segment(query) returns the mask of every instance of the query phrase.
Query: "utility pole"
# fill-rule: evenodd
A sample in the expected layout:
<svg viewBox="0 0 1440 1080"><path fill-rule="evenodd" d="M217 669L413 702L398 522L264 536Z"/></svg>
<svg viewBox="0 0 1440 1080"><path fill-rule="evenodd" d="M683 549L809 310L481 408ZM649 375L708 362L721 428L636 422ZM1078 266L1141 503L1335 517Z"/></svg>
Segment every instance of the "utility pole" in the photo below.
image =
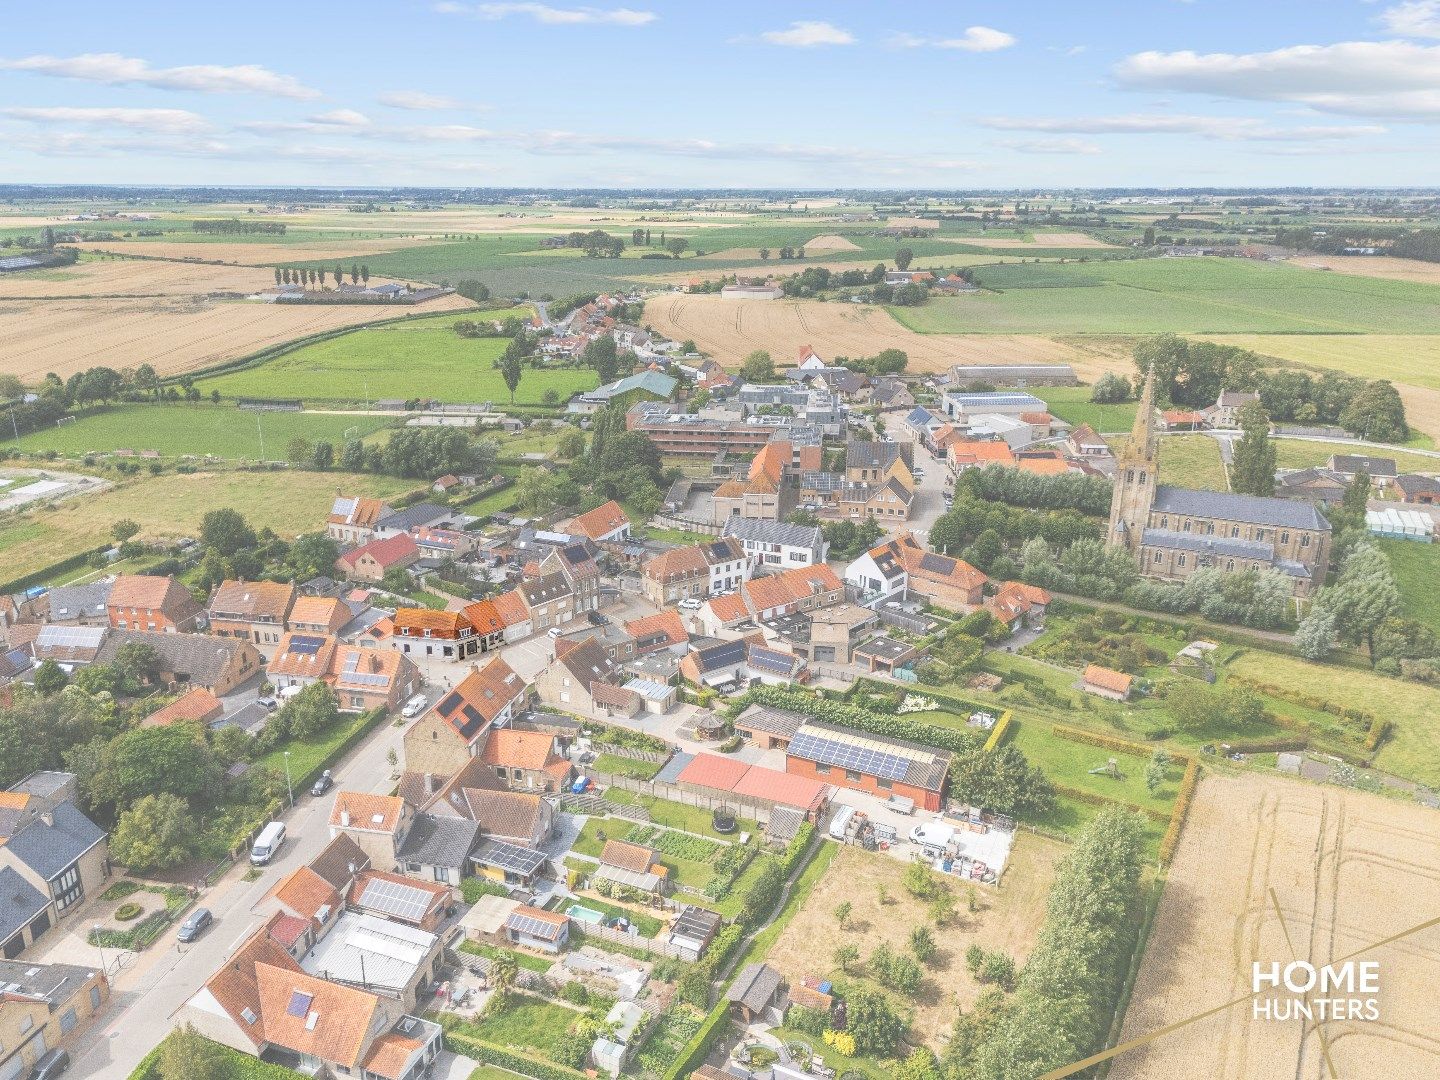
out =
<svg viewBox="0 0 1440 1080"><path fill-rule="evenodd" d="M256 412L257 434L259 441L260 462L263 464L265 460L265 455L263 439L263 432L261 426L260 414L258 410Z"/></svg>

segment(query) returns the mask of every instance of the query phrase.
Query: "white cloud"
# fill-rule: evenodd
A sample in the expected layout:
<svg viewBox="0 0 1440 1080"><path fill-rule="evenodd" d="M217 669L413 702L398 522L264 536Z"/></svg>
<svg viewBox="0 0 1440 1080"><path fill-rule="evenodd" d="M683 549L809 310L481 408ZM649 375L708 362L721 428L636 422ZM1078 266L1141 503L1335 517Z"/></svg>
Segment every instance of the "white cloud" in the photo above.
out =
<svg viewBox="0 0 1440 1080"><path fill-rule="evenodd" d="M1406 37L1417 37L1440 38L1440 0L1410 0L1387 9L1380 14L1379 21L1387 31Z"/></svg>
<svg viewBox="0 0 1440 1080"><path fill-rule="evenodd" d="M1344 42L1326 46L1300 45L1267 52L1246 54L1147 51L1124 58L1113 70L1121 84L1137 89L1182 91L1249 100L1279 101L1305 105L1318 111L1409 120L1440 120L1440 46L1426 46L1400 41L1380 42Z"/></svg>
<svg viewBox="0 0 1440 1080"><path fill-rule="evenodd" d="M991 52L1006 49L1016 44L1018 39L1009 33L982 26L973 26L966 29L960 37L938 38L900 32L891 36L890 45L901 48L915 48L926 47L974 52Z"/></svg>
<svg viewBox="0 0 1440 1080"><path fill-rule="evenodd" d="M350 128L357 128L368 127L371 123L370 118L364 114L354 110L341 108L313 116L309 119L314 123L323 125Z"/></svg>
<svg viewBox="0 0 1440 1080"><path fill-rule="evenodd" d="M434 10L440 13L468 15L487 20L499 20L514 16L527 16L541 23L554 25L607 24L627 26L641 26L655 21L658 16L653 12L626 8L604 9L591 7L559 8L539 3L486 3L468 4L445 1L434 4Z"/></svg>
<svg viewBox="0 0 1440 1080"><path fill-rule="evenodd" d="M9 107L0 110L0 114L16 119L42 124L77 124L103 126L115 126L166 134L191 134L209 130L210 126L204 118L188 110L108 107Z"/></svg>
<svg viewBox="0 0 1440 1080"><path fill-rule="evenodd" d="M983 117L977 121L984 127L1001 130L1067 134L1184 134L1231 141L1287 141L1332 140L1385 133L1387 128L1377 125L1303 125L1280 127L1254 118L1164 114L1129 114L1125 115L1074 117Z"/></svg>
<svg viewBox="0 0 1440 1080"><path fill-rule="evenodd" d="M437 111L458 109L463 107L461 102L451 97L412 90L398 90L379 94L376 100L380 104L388 107L416 111Z"/></svg>
<svg viewBox="0 0 1440 1080"><path fill-rule="evenodd" d="M60 57L37 55L16 59L0 59L0 68L95 82L110 85L143 85L162 89L214 93L251 93L298 99L319 98L319 92L303 85L296 79L256 65L229 66L193 65L170 68L153 68L145 60L111 53Z"/></svg>
<svg viewBox="0 0 1440 1080"><path fill-rule="evenodd" d="M1073 155L1097 155L1103 152L1097 144L1080 139L1060 137L1048 138L1042 137L1029 139L1002 139L996 141L996 145L1023 153Z"/></svg>
<svg viewBox="0 0 1440 1080"><path fill-rule="evenodd" d="M769 31L760 34L760 40L770 44L791 47L807 48L832 45L852 45L856 39L853 34L830 23L821 21L797 21L792 23L788 29Z"/></svg>

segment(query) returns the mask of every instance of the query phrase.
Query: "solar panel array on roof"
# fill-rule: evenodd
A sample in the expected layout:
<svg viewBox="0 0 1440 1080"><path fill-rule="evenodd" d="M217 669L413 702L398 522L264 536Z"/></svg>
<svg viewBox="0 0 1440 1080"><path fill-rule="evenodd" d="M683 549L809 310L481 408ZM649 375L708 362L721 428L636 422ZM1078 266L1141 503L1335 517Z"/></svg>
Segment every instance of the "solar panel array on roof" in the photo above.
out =
<svg viewBox="0 0 1440 1080"><path fill-rule="evenodd" d="M436 707L435 711L444 717L448 718L456 709L463 700L459 693L453 691L443 698Z"/></svg>
<svg viewBox="0 0 1440 1080"><path fill-rule="evenodd" d="M838 766L857 772L893 780L904 780L912 762L899 754L892 754L867 746L857 745L825 737L813 731L802 730L795 735L788 748L788 754L825 764Z"/></svg>
<svg viewBox="0 0 1440 1080"><path fill-rule="evenodd" d="M36 640L41 647L58 648L99 648L108 628L102 627L63 626L48 625L41 628Z"/></svg>
<svg viewBox="0 0 1440 1080"><path fill-rule="evenodd" d="M384 674L362 672L347 670L343 676L345 682L352 685L382 687L389 685L390 677Z"/></svg>
<svg viewBox="0 0 1440 1080"><path fill-rule="evenodd" d="M731 553L730 546L724 542L716 542L705 545L712 561L725 561L731 558Z"/></svg>
<svg viewBox="0 0 1440 1080"><path fill-rule="evenodd" d="M286 1008L286 1014L293 1017L304 1017L308 1013L313 997L310 993L298 990L293 990Z"/></svg>
<svg viewBox="0 0 1440 1080"><path fill-rule="evenodd" d="M324 638L292 635L290 639L288 652L299 655L315 655L324 644Z"/></svg>
<svg viewBox="0 0 1440 1080"><path fill-rule="evenodd" d="M494 840L486 840L474 856L475 861L527 877L536 872L546 862L546 855L542 852L522 846Z"/></svg>
<svg viewBox="0 0 1440 1080"><path fill-rule="evenodd" d="M747 643L742 639L723 642L703 650L698 654L705 670L709 670L726 665L745 663Z"/></svg>
<svg viewBox="0 0 1440 1080"><path fill-rule="evenodd" d="M460 710L466 721L460 728L460 733L467 738L485 723L485 718L475 707L467 703Z"/></svg>
<svg viewBox="0 0 1440 1080"><path fill-rule="evenodd" d="M511 914L506 923L506 928L521 933L544 940L553 940L559 937L562 929L558 923L554 923L518 912Z"/></svg>
<svg viewBox="0 0 1440 1080"><path fill-rule="evenodd" d="M789 654L759 647L752 647L749 652L748 661L750 666L780 674L788 675L794 668L794 657Z"/></svg>
<svg viewBox="0 0 1440 1080"><path fill-rule="evenodd" d="M359 905L409 922L420 923L431 904L432 898L431 894L411 884L373 877L366 885L359 898Z"/></svg>
<svg viewBox="0 0 1440 1080"><path fill-rule="evenodd" d="M920 566L925 570L930 572L948 575L953 569L955 560L929 552L925 552L920 559Z"/></svg>

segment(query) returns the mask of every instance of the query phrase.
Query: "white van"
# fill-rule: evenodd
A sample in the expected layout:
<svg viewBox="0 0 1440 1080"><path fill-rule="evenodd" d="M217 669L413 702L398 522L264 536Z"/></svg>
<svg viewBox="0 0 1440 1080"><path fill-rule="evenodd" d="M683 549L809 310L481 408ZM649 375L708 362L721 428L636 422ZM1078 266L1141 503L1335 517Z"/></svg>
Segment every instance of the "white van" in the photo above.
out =
<svg viewBox="0 0 1440 1080"><path fill-rule="evenodd" d="M856 811L853 806L841 805L836 811L830 822L829 831L831 838L844 842L847 828Z"/></svg>
<svg viewBox="0 0 1440 1080"><path fill-rule="evenodd" d="M286 837L286 828L283 822L272 821L264 827L252 846L250 861L256 865L267 865L282 846Z"/></svg>

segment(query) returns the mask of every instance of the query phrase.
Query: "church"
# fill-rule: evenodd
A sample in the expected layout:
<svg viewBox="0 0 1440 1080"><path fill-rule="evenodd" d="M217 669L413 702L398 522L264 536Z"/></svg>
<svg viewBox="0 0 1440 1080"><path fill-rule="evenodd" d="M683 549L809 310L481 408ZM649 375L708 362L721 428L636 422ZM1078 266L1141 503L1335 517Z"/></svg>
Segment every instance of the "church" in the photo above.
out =
<svg viewBox="0 0 1440 1080"><path fill-rule="evenodd" d="M1203 567L1235 572L1251 569L1274 569L1290 577L1295 596L1310 596L1324 584L1332 538L1330 523L1311 502L1196 490L1158 484L1158 448L1154 402L1154 369L1146 379L1129 442L1117 459L1107 544L1128 549L1136 557L1141 576L1179 582Z"/></svg>

